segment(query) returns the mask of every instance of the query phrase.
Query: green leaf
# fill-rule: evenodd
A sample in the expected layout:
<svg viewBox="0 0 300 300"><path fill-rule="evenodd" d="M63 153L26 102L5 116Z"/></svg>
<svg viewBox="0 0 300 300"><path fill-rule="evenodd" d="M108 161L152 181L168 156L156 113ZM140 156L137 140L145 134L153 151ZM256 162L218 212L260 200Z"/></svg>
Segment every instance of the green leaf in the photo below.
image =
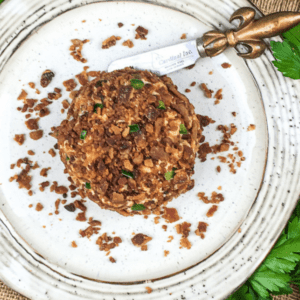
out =
<svg viewBox="0 0 300 300"><path fill-rule="evenodd" d="M284 43L271 41L271 45L273 52L274 56L277 60L272 62L277 68L280 72L282 72L284 76L289 77L293 79L300 79L300 56L298 55L297 54L295 50L297 46L292 44L292 43L285 40L282 42Z"/></svg>
<svg viewBox="0 0 300 300"><path fill-rule="evenodd" d="M87 189L91 189L91 184L87 182L86 182L85 186Z"/></svg>
<svg viewBox="0 0 300 300"><path fill-rule="evenodd" d="M286 260L287 259L270 258L266 257L268 258L264 261L264 265L274 272L287 273L295 269L296 263Z"/></svg>
<svg viewBox="0 0 300 300"><path fill-rule="evenodd" d="M300 251L300 236L294 239L290 239L288 240L280 246L273 249L269 255L268 258L283 258L294 262L300 260L300 255L294 253L299 253Z"/></svg>
<svg viewBox="0 0 300 300"><path fill-rule="evenodd" d="M290 277L288 274L284 274L276 273L270 270L269 270L262 272L258 272L258 273L251 276L251 279L256 281L262 285L264 287L269 290L273 292L279 291L279 287L284 288L289 281L290 281Z"/></svg>
<svg viewBox="0 0 300 300"><path fill-rule="evenodd" d="M159 100L159 106L156 108L161 109L166 109L165 105L163 101Z"/></svg>
<svg viewBox="0 0 300 300"><path fill-rule="evenodd" d="M87 134L87 131L86 130L82 130L81 132L80 139L83 140L84 140Z"/></svg>
<svg viewBox="0 0 300 300"><path fill-rule="evenodd" d="M141 211L147 208L142 204L137 204L135 203L131 208L131 210L136 211Z"/></svg>
<svg viewBox="0 0 300 300"><path fill-rule="evenodd" d="M134 177L133 173L125 170L123 170L121 171L123 175L129 178L134 178Z"/></svg>
<svg viewBox="0 0 300 300"><path fill-rule="evenodd" d="M299 25L282 34L285 40L289 41L292 45L292 49L296 52L299 57L300 57L300 25Z"/></svg>
<svg viewBox="0 0 300 300"><path fill-rule="evenodd" d="M252 285L253 289L257 294L263 298L269 299L267 298L270 297L269 293L266 288L261 285L261 284L254 280L249 279L249 283Z"/></svg>
<svg viewBox="0 0 300 300"><path fill-rule="evenodd" d="M298 218L296 216L290 223L289 221L288 230L288 237L289 239L299 237L300 235L300 223ZM299 251L300 253L300 248Z"/></svg>
<svg viewBox="0 0 300 300"><path fill-rule="evenodd" d="M71 159L67 156L66 155L66 160L69 161Z"/></svg>
<svg viewBox="0 0 300 300"><path fill-rule="evenodd" d="M134 133L140 130L139 125L138 124L134 124L132 125L128 125L130 128L130 133Z"/></svg>
<svg viewBox="0 0 300 300"><path fill-rule="evenodd" d="M103 104L99 103L96 103L94 106L94 113L97 113L97 109L99 106L102 110L103 106L104 108Z"/></svg>
<svg viewBox="0 0 300 300"><path fill-rule="evenodd" d="M144 82L142 80L138 79L132 79L130 80L131 84L131 85L133 88L138 90L143 88L144 86Z"/></svg>
<svg viewBox="0 0 300 300"><path fill-rule="evenodd" d="M187 134L188 132L184 124L180 124L180 128L179 133L182 134Z"/></svg>
<svg viewBox="0 0 300 300"><path fill-rule="evenodd" d="M167 180L171 180L173 177L174 179L176 168L173 168L172 171L166 172L165 175L165 179Z"/></svg>

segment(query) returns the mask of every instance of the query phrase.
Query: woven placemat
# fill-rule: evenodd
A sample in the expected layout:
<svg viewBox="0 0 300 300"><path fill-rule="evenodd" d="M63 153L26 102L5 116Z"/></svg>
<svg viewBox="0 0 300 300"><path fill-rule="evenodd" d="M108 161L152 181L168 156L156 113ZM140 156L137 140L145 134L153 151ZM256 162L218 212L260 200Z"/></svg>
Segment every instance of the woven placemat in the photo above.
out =
<svg viewBox="0 0 300 300"><path fill-rule="evenodd" d="M250 1L258 7L264 14L268 14L273 12L284 11L300 11L300 0L252 0ZM11 289L2 282L0 280L0 300L31 300L23 296ZM277 296L273 298L279 300L300 300L300 295L298 286L292 286L294 292L292 295L282 296Z"/></svg>

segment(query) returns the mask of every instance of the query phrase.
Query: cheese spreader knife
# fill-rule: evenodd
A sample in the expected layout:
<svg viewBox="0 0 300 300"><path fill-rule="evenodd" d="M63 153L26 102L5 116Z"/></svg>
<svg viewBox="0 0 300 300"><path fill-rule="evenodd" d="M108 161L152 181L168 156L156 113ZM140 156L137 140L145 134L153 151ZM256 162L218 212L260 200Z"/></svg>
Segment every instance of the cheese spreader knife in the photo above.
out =
<svg viewBox="0 0 300 300"><path fill-rule="evenodd" d="M290 12L283 12L271 14L256 20L255 17L255 12L254 8L244 7L237 10L230 18L230 22L237 19L241 22L236 30L232 29L225 32L215 31L210 31L206 33L200 38L171 46L159 49L133 56L117 60L110 64L108 68L109 72L127 67L132 67L139 70L147 70L161 76L192 65L200 58L209 57L213 57L223 52L228 47L236 47L240 44L244 45L249 52L243 53L238 53L238 55L244 58L251 59L257 58L264 52L267 47L263 39L273 37L282 33L290 29L300 23L300 13Z"/></svg>

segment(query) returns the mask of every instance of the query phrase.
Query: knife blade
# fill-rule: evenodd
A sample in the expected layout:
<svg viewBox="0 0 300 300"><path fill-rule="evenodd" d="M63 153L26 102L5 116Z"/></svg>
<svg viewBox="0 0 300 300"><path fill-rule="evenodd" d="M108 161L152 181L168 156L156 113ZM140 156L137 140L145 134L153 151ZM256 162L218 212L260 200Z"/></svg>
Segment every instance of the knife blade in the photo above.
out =
<svg viewBox="0 0 300 300"><path fill-rule="evenodd" d="M108 68L108 72L111 72L115 70L122 69L126 67L132 67L138 70L147 70L159 76L161 76L178 70L188 66L193 65L202 55L206 56L204 51L203 52L204 54L201 55L201 48L199 52L199 45L203 44L201 43L200 39L197 39L167 47L151 51L141 54L117 60L110 64Z"/></svg>
<svg viewBox="0 0 300 300"><path fill-rule="evenodd" d="M234 47L237 49L238 44L244 45L250 51L243 53L238 53L239 56L248 59L253 59L259 57L268 48L262 38L270 38L282 33L292 28L300 23L300 13L290 12L281 12L268 15L256 20L255 17L256 11L252 8L248 7L242 7L232 14L230 21L237 20L241 20L237 29L232 29L222 32L215 30L205 33L202 38L155 50L134 56L117 60L110 64L108 68L109 72L127 67L132 67L139 70L148 70L160 76L164 75L194 64L200 57L213 57L220 54L228 47Z"/></svg>

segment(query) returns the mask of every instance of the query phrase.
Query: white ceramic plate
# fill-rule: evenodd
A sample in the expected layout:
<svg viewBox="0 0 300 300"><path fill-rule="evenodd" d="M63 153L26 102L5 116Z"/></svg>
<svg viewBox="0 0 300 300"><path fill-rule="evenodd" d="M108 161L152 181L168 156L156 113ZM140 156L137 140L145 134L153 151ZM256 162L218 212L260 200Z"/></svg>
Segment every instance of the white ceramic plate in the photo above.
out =
<svg viewBox="0 0 300 300"><path fill-rule="evenodd" d="M8 178L17 172L8 167L31 149L37 153L31 159L38 162L42 168L52 166L47 179L67 186L68 182L58 155L53 159L47 152L56 142L49 135L51 126L59 124L64 117L60 112L62 99L67 98L67 92L50 106L51 114L40 121L40 126L44 131L44 138L37 142L30 140L24 124L24 115L15 109L21 104L16 100L22 88L26 90L31 98L43 98L56 87L63 88L62 82L81 72L84 65L74 60L68 50L72 38L91 39L82 49L91 70L105 70L112 60L180 42L180 35L185 32L190 40L215 27L222 29L228 26L227 20L238 6L234 1L210 1L210 5L197 1L155 1L155 3L171 6L176 10L148 3L132 1L111 1L84 5L96 1L28 1L6 0L0 7L0 71L0 119L1 137L0 160L0 192L1 216L0 249L3 254L0 259L1 279L31 299L107 299L176 299L181 296L190 299L222 299L228 295L251 274L271 248L295 205L299 189L295 181L298 175L295 158L299 117L294 95L298 86L292 86L292 81L284 79L272 68L270 52L258 60L245 62L231 50L215 58L198 61L195 68L169 74L182 93L194 80L198 83L188 95L198 113L212 117L216 122L205 128L204 134L212 146L221 137L215 126L233 123L238 127L234 140L246 158L235 175L229 173L229 168L210 155L205 163L196 162L195 171L195 189L171 202L168 206L177 208L182 220L168 225L167 233L162 230L163 221L156 225L151 215L148 219L138 216L126 218L115 213L101 209L89 200L87 216L102 221L101 234L115 232L124 242L110 253L118 262L112 265L104 252L100 252L93 236L90 240L79 238L78 229L84 229L89 225L75 221L75 215L60 207L60 215L48 216L49 212L55 213L54 203L58 196L52 193L38 191L38 183L47 180L39 175L40 168L33 173L33 197L28 197L26 190L19 190L16 183L9 183ZM225 198L213 218L207 218L206 213L210 207L197 199L197 193L217 191L219 185ZM193 223L190 238L192 249L179 249L179 238L173 225L183 221ZM50 86L37 96L27 85L31 81L38 84L40 75L46 69L52 69L56 75ZM216 107L211 99L206 99L197 85L203 81L213 90L223 88L224 99ZM131 245L132 232L147 234L153 238L146 253ZM101 41L114 34L122 37L115 47L105 50L101 49ZM134 40L134 30L139 24L150 30L147 41ZM199 221L210 223L205 239L201 240L194 232ZM26 142L20 147L12 139L15 133L26 133ZM39 203L44 204L44 210L38 213L27 205ZM131 50L120 44L129 38L136 44ZM229 62L233 66L226 70L221 67L222 62ZM249 124L256 124L256 131L246 132ZM150 295L146 293L146 285L154 289ZM175 238L171 243L166 243L170 234ZM79 248L70 247L73 240L77 242ZM117 22L124 22L124 27L118 29ZM169 257L164 257L163 250L170 251ZM221 173L216 172L216 165L221 165ZM236 233L241 226L242 233ZM235 110L237 117L231 115Z"/></svg>

